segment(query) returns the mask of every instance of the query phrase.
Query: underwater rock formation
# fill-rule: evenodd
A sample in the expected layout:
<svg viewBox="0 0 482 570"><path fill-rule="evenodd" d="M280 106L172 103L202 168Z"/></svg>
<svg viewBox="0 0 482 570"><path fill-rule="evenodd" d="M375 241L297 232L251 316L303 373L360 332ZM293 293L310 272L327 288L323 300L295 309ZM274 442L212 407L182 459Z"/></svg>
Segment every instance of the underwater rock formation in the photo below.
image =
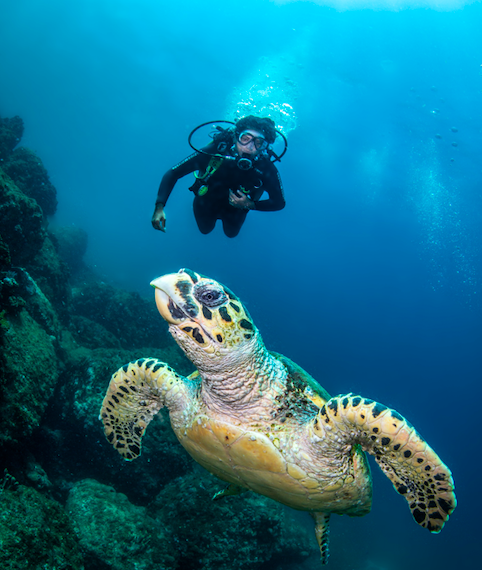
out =
<svg viewBox="0 0 482 570"><path fill-rule="evenodd" d="M176 568L177 551L172 541L170 529L147 515L145 507L134 506L124 494L116 492L114 488L101 484L94 480L86 479L76 483L70 491L66 506L75 526L87 568L114 568L118 570L130 570L134 567L140 570L148 570L158 568Z"/></svg>
<svg viewBox="0 0 482 570"><path fill-rule="evenodd" d="M8 316L8 324L3 325L6 329L3 334L2 345L2 357L3 365L0 389L2 396L0 400L0 443L17 444L27 438L38 425L59 378L60 364L57 359L55 347L56 338L47 334L40 324L32 317L26 309L22 308L17 314Z"/></svg>
<svg viewBox="0 0 482 570"><path fill-rule="evenodd" d="M161 348L172 345L172 340L165 335L166 327L162 327L162 321L154 304L143 299L136 293L129 293L115 288L102 282L97 281L84 284L71 290L73 294L71 311L74 315L96 323L102 327L117 339L119 346L126 349L150 346Z"/></svg>
<svg viewBox="0 0 482 570"><path fill-rule="evenodd" d="M77 538L70 518L61 505L32 488L20 485L13 488L3 488L0 480L0 566L1 570L38 569L45 568L63 570L84 570L84 565Z"/></svg>
<svg viewBox="0 0 482 570"><path fill-rule="evenodd" d="M88 237L86 231L73 225L71 226L55 227L50 230L50 235L56 246L56 248L61 258L67 265L74 274L82 269L84 256L87 250L88 242Z"/></svg>
<svg viewBox="0 0 482 570"><path fill-rule="evenodd" d="M42 209L44 214L48 216L53 215L57 208L56 190L50 181L47 172L40 159L29 149L22 147L13 151L4 162L2 167L5 173L12 178L19 189L26 195L35 200Z"/></svg>
<svg viewBox="0 0 482 570"><path fill-rule="evenodd" d="M23 135L24 129L24 125L23 120L18 116L10 118L0 118L0 164L9 158L14 149L19 143Z"/></svg>
<svg viewBox="0 0 482 570"><path fill-rule="evenodd" d="M24 194L4 172L0 166L0 230L3 242L8 248L10 262L17 266L30 261L38 252L42 246L46 235L43 225L44 221L42 210L35 201Z"/></svg>
<svg viewBox="0 0 482 570"><path fill-rule="evenodd" d="M162 489L148 509L148 513L159 522L169 520L174 539L180 545L188 544L190 548L182 549L180 553L179 567L183 570L208 570L212 568L219 570L250 570L279 568L302 562L318 549L313 534L294 521L286 508L271 499L250 492L213 502L212 497L227 485L200 467L196 466L194 471L174 481Z"/></svg>

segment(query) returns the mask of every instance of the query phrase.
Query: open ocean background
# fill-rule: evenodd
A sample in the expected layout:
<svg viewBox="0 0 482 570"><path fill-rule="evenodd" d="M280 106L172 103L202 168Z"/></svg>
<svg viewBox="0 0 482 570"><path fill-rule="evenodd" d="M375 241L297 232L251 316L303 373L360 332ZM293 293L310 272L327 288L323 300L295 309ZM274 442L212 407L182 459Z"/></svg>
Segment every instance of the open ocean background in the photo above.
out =
<svg viewBox="0 0 482 570"><path fill-rule="evenodd" d="M0 116L21 115L26 127L22 144L39 153L58 192L59 208L52 225L76 225L89 232L88 262L105 281L152 298L150 279L185 266L224 282L246 303L269 348L285 354L305 368L332 394L356 392L391 406L410 420L453 471L459 506L440 535L431 535L414 523L406 505L374 464L374 504L372 513L361 519L332 516L330 570L381 570L477 568L481 559L477 537L482 502L479 488L482 360L482 5L480 1L309 2L154 0L4 0L0 7ZM186 138L197 124L213 119L233 119L233 111L250 107L269 108L288 134L289 150L279 166L288 203L284 211L273 213L251 212L238 238L226 239L220 226L209 236L199 234L192 212L191 178L179 181L167 206L167 234L154 231L149 223L162 173L190 153Z"/></svg>

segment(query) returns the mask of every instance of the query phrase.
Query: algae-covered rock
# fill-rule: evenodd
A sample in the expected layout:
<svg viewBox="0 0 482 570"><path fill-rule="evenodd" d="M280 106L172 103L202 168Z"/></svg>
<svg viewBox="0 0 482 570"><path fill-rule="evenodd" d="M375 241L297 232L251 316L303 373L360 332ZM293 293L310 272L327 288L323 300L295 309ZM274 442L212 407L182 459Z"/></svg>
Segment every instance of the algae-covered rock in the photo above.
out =
<svg viewBox="0 0 482 570"><path fill-rule="evenodd" d="M101 484L94 480L88 479L77 482L71 489L66 507L77 531L87 570L98 568L108 568L112 570L160 570L164 568L176 568L176 550L173 546L169 528L160 522L153 519L146 513L146 508L133 505L123 493L118 493L111 487Z"/></svg>
<svg viewBox="0 0 482 570"><path fill-rule="evenodd" d="M267 498L250 492L212 502L215 493L225 488L226 484L197 466L194 471L172 482L163 489L149 508L149 513L158 521L169 521L175 541L180 547L179 567L183 570L209 570L214 568L218 570L280 568L282 563L300 562L308 558L318 547L312 533L297 524L282 505Z"/></svg>
<svg viewBox="0 0 482 570"><path fill-rule="evenodd" d="M23 193L36 201L43 210L44 215L49 216L53 215L56 211L57 207L57 191L50 181L48 174L41 160L34 152L29 149L24 147L20 147L13 151L3 163L2 167L6 174L12 178L16 185Z"/></svg>
<svg viewBox="0 0 482 570"><path fill-rule="evenodd" d="M83 570L84 566L77 539L71 522L61 505L31 488L19 485L16 489L4 489L0 496L0 569L5 570Z"/></svg>
<svg viewBox="0 0 482 570"><path fill-rule="evenodd" d="M166 325L156 308L154 303L141 298L137 293L129 293L100 282L91 282L73 289L72 313L98 323L117 338L122 348L139 348L147 346L161 347L172 346L173 342Z"/></svg>
<svg viewBox="0 0 482 570"><path fill-rule="evenodd" d="M24 124L22 119L18 115L11 118L4 118L0 119L0 162L4 162L10 155L14 149L19 143L23 135L24 129Z"/></svg>
<svg viewBox="0 0 482 570"><path fill-rule="evenodd" d="M26 270L21 268L6 273L5 276L0 273L0 282L3 286L0 294L9 313L18 313L17 307L25 307L34 320L44 329L47 334L56 337L60 334L60 323L57 312L38 284Z"/></svg>
<svg viewBox="0 0 482 570"><path fill-rule="evenodd" d="M5 243L0 233L0 271L4 271L10 268L11 264L11 260L9 246Z"/></svg>
<svg viewBox="0 0 482 570"><path fill-rule="evenodd" d="M12 264L19 266L31 260L41 248L46 234L44 227L44 220L42 211L36 201L26 196L6 174L0 169L0 226L3 240L8 246Z"/></svg>
<svg viewBox="0 0 482 570"><path fill-rule="evenodd" d="M66 325L70 319L68 312L71 296L71 288L69 282L70 272L66 264L61 259L49 236L47 236L43 242L42 247L35 256L29 263L29 271L40 287L45 295L55 307L59 317Z"/></svg>
<svg viewBox="0 0 482 570"><path fill-rule="evenodd" d="M17 315L9 316L9 326L2 336L2 381L0 385L0 443L15 442L30 435L34 428L38 426L58 379L59 371L54 345L56 339L47 333L30 315L24 307Z"/></svg>
<svg viewBox="0 0 482 570"><path fill-rule="evenodd" d="M18 273L12 270L0 271L0 306L5 313L12 314L18 313L25 305L25 301L20 294L21 290L18 278Z"/></svg>
<svg viewBox="0 0 482 570"><path fill-rule="evenodd" d="M71 319L71 325L70 330L74 338L83 346L91 349L95 349L100 347L105 348L121 348L121 344L115 335L110 332L104 327L98 323L82 316L74 315Z"/></svg>

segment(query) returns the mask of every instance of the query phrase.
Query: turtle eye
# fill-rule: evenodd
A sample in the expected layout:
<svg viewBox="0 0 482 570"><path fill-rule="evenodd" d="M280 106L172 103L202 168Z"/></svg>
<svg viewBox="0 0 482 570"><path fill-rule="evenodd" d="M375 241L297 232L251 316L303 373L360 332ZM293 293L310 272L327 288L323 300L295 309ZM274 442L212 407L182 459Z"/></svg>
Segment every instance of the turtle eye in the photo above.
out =
<svg viewBox="0 0 482 570"><path fill-rule="evenodd" d="M211 286L207 285L196 288L194 295L197 300L203 305L209 308L215 308L220 306L225 303L227 299L226 295L223 290L215 288Z"/></svg>

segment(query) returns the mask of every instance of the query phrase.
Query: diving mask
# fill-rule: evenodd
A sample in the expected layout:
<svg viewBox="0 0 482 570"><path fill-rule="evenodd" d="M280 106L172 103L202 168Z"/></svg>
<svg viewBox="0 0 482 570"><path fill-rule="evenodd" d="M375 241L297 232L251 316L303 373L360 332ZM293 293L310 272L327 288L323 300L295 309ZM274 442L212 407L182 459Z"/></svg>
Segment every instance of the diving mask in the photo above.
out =
<svg viewBox="0 0 482 570"><path fill-rule="evenodd" d="M247 131L243 131L238 137L238 141L242 146L246 146L252 142L257 150L264 150L268 147L268 143L264 137L260 136L254 136L251 132Z"/></svg>

